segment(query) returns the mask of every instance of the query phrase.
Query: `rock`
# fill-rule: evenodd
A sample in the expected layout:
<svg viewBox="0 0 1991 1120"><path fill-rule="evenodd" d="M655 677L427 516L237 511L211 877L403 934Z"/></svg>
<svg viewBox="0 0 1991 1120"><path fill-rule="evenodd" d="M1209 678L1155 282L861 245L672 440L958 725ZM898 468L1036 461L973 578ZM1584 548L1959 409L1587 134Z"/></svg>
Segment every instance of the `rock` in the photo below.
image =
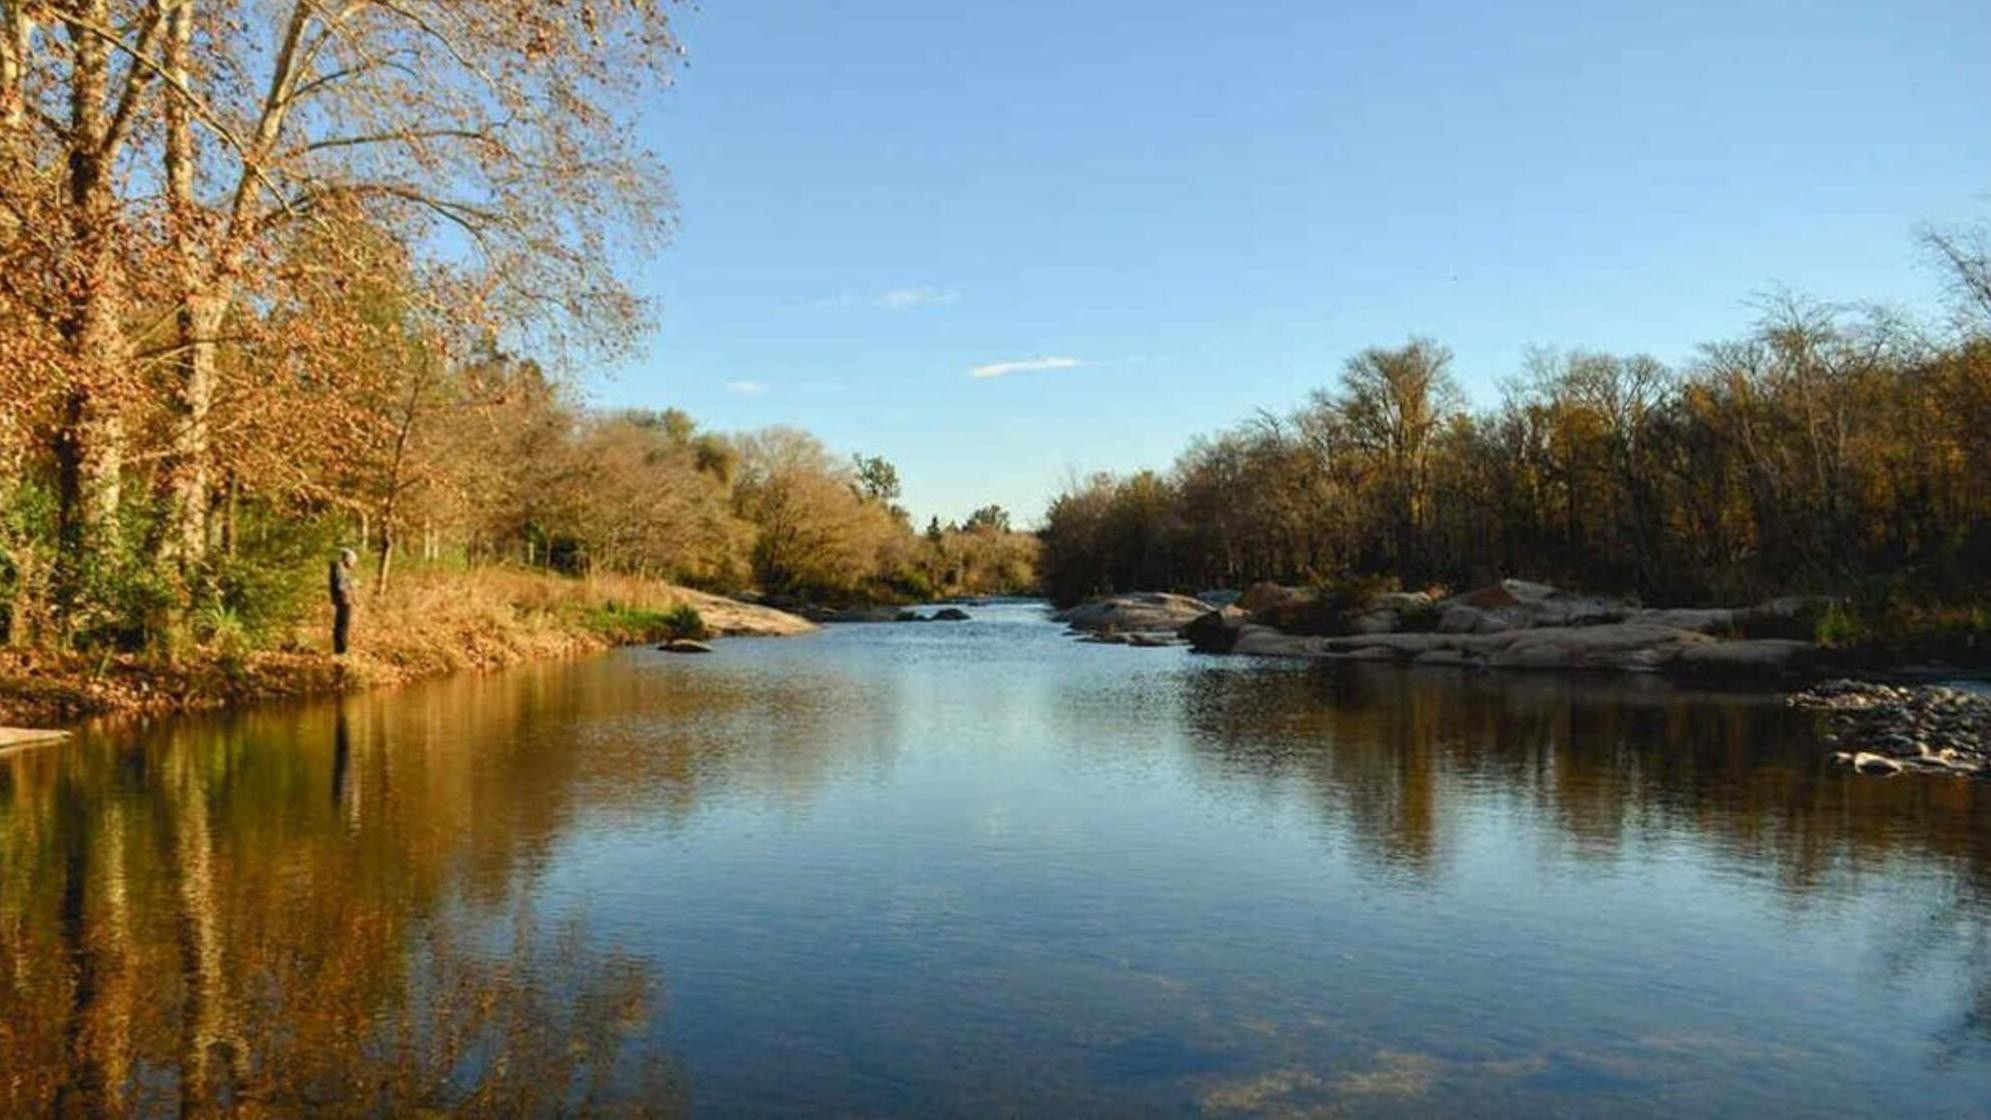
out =
<svg viewBox="0 0 1991 1120"><path fill-rule="evenodd" d="M1241 600L1244 593L1236 589L1209 589L1197 593L1195 598L1217 608L1235 605Z"/></svg>
<svg viewBox="0 0 1991 1120"><path fill-rule="evenodd" d="M1328 639L1288 634L1271 627L1248 622L1240 628L1231 650L1233 654L1253 656L1296 657L1319 657L1328 655L1324 642Z"/></svg>
<svg viewBox="0 0 1991 1120"><path fill-rule="evenodd" d="M1249 613L1260 614L1274 611L1302 600L1305 596L1299 590L1268 581L1251 584L1235 604Z"/></svg>
<svg viewBox="0 0 1991 1120"><path fill-rule="evenodd" d="M1872 749L1854 753L1849 760L1866 773L1890 773L1888 766L1919 772L1970 777L1991 774L1991 697L1970 696L1944 687L1897 687L1857 681L1830 680L1788 697L1789 705L1829 713L1830 722Z"/></svg>
<svg viewBox="0 0 1991 1120"><path fill-rule="evenodd" d="M1674 665L1681 675L1714 683L1751 684L1770 683L1790 677L1814 659L1817 651L1811 643L1779 639L1750 639L1698 643L1682 649ZM1694 628L1683 628L1699 634L1705 632Z"/></svg>
<svg viewBox="0 0 1991 1120"><path fill-rule="evenodd" d="M778 609L763 603L754 603L691 590L686 588L673 588L672 593L675 602L689 604L697 610L713 634L728 636L782 636L800 634L817 629L813 622L799 614Z"/></svg>
<svg viewBox="0 0 1991 1120"><path fill-rule="evenodd" d="M904 610L897 613L893 621L904 623L907 622L921 622L930 620L927 616L923 616L914 611Z"/></svg>
<svg viewBox="0 0 1991 1120"><path fill-rule="evenodd" d="M1549 585L1514 579L1504 579L1492 585L1456 595L1442 602L1442 606L1465 606L1483 609L1495 609L1545 601L1558 592Z"/></svg>
<svg viewBox="0 0 1991 1120"><path fill-rule="evenodd" d="M1391 658L1409 660L1434 649L1453 649L1463 651L1479 643L1474 639L1458 639L1431 633L1390 633L1364 636L1357 635L1328 638L1323 644L1323 649L1332 655L1374 657L1364 651L1379 649L1386 651Z"/></svg>
<svg viewBox="0 0 1991 1120"><path fill-rule="evenodd" d="M1497 668L1566 669L1611 669L1639 672L1657 671L1689 645L1713 641L1705 635L1675 628L1636 623L1591 626L1533 629L1518 632L1492 650L1488 664Z"/></svg>
<svg viewBox="0 0 1991 1120"><path fill-rule="evenodd" d="M1477 668L1484 668L1487 664L1484 657L1467 651L1454 649L1430 649L1416 655L1413 659L1415 663L1420 665Z"/></svg>
<svg viewBox="0 0 1991 1120"><path fill-rule="evenodd" d="M1428 593L1420 592L1392 592L1379 595L1373 605L1374 608L1399 611L1423 609L1433 606L1434 602Z"/></svg>
<svg viewBox="0 0 1991 1120"><path fill-rule="evenodd" d="M684 654L709 654L714 652L713 647L704 642L688 639L675 639L659 644L656 648L661 651Z"/></svg>
<svg viewBox="0 0 1991 1120"><path fill-rule="evenodd" d="M947 607L936 611L931 617L931 621L971 621L971 616L964 611L957 608Z"/></svg>
<svg viewBox="0 0 1991 1120"><path fill-rule="evenodd" d="M1855 770L1863 774L1882 776L1891 776L1899 773L1903 770L1902 764L1888 757L1867 752L1856 752L1851 759L1851 764Z"/></svg>
<svg viewBox="0 0 1991 1120"><path fill-rule="evenodd" d="M1494 633L1527 628L1592 626L1631 621L1637 613L1629 604L1615 600L1569 594L1545 584L1510 579L1444 600L1436 605L1441 612L1439 630L1450 633Z"/></svg>
<svg viewBox="0 0 1991 1120"><path fill-rule="evenodd" d="M1399 628L1399 612L1392 609L1380 609L1368 611L1354 616L1349 620L1349 629L1354 635L1370 635L1394 632Z"/></svg>
<svg viewBox="0 0 1991 1120"><path fill-rule="evenodd" d="M1055 616L1075 630L1088 631L1173 632L1211 610L1210 605L1190 597L1156 592L1106 596L1090 600Z"/></svg>
<svg viewBox="0 0 1991 1120"><path fill-rule="evenodd" d="M1707 633L1731 629L1737 622L1737 611L1726 608L1692 609L1676 609L1642 611L1636 616L1638 621Z"/></svg>
<svg viewBox="0 0 1991 1120"><path fill-rule="evenodd" d="M1136 632L1126 635L1126 644L1133 647L1150 648L1156 648L1172 646L1177 644L1178 640L1173 634Z"/></svg>
<svg viewBox="0 0 1991 1120"><path fill-rule="evenodd" d="M1184 626L1179 632L1197 651L1215 653L1230 653L1236 644L1243 627L1249 618L1249 614L1236 606L1227 606L1197 617Z"/></svg>
<svg viewBox="0 0 1991 1120"><path fill-rule="evenodd" d="M1465 605L1452 605L1444 608L1440 616L1438 632L1449 634L1473 633L1479 629L1481 621L1487 617L1485 613L1476 608Z"/></svg>

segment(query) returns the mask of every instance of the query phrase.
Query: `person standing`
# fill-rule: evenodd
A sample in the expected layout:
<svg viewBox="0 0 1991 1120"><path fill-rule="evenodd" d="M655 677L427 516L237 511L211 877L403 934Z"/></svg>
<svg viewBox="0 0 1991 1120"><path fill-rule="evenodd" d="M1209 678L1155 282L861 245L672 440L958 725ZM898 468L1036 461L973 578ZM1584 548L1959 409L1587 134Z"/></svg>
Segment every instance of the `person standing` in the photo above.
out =
<svg viewBox="0 0 1991 1120"><path fill-rule="evenodd" d="M329 591L333 608L333 652L343 656L348 650L352 618L358 587L355 571L358 556L353 549L342 549L331 565L329 576Z"/></svg>

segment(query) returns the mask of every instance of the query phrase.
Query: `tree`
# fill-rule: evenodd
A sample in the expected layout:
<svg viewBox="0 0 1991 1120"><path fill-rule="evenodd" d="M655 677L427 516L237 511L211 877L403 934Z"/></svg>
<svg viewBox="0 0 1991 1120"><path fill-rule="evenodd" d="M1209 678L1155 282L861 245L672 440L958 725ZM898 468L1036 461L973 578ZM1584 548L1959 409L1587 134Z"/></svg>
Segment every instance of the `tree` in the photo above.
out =
<svg viewBox="0 0 1991 1120"><path fill-rule="evenodd" d="M668 80L677 54L664 5L638 0L532 6L491 0L285 0L272 8L249 0L77 0L59 5L4 0L0 23L0 155L8 184L29 184L9 205L19 224L0 227L8 255L52 282L35 286L29 308L54 334L45 364L56 391L44 438L57 466L65 554L82 557L115 522L130 434L157 419L167 434L159 458L167 527L156 545L188 577L198 566L212 536L216 403L230 391L223 351L233 335L321 265L284 252L300 232L365 225L386 230L411 253L424 297L455 322L529 334L546 347L620 345L641 311L611 271L610 244L645 246L662 238L669 199L661 166L631 143L627 117L650 85ZM147 374L167 370L168 392L146 394ZM341 258L330 266L348 273L363 262Z"/></svg>
<svg viewBox="0 0 1991 1120"><path fill-rule="evenodd" d="M1008 512L999 505L992 504L975 509L963 524L963 529L969 532L1006 533L1011 531L1010 518Z"/></svg>
<svg viewBox="0 0 1991 1120"><path fill-rule="evenodd" d="M858 491L866 500L889 504L897 501L901 495L901 485L897 470L890 462L880 457L855 454L852 458Z"/></svg>
<svg viewBox="0 0 1991 1120"><path fill-rule="evenodd" d="M1413 338L1400 348L1370 348L1349 359L1344 369L1339 396L1321 401L1337 415L1350 443L1370 457L1372 475L1380 490L1383 517L1392 527L1390 561L1402 571L1416 571L1424 562L1416 550L1419 530L1424 526L1431 449L1442 424L1461 407L1462 398L1449 372L1452 353L1429 339Z"/></svg>

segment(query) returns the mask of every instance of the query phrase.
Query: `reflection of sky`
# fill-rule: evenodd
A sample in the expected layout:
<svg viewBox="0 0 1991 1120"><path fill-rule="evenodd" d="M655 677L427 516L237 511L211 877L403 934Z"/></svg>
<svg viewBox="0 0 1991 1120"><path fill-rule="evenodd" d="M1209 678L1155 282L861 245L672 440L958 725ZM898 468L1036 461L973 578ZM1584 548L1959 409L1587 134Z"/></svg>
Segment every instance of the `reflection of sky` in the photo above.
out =
<svg viewBox="0 0 1991 1120"><path fill-rule="evenodd" d="M1954 891L1957 862L1868 824L1954 822L1911 796L1818 773L1812 744L1764 745L1789 717L1773 705L1715 697L1686 702L1662 687L1515 677L1464 683L1437 673L1340 683L1305 670L1065 642L1052 627L844 627L795 643L736 643L697 663L629 652L591 672L640 674L767 700L648 730L639 711L617 716L634 747L611 748L617 776L654 745L691 756L689 801L647 776L623 786L653 791L580 816L541 880L549 901L585 914L593 936L652 957L672 994L658 1041L686 1058L695 1101L720 1111L834 1105L889 1111L1127 1107L1443 1107L1808 1113L1856 1102L1938 1112L1991 1090L1991 1054L1979 1047L1937 1072L1930 1057L1958 1018L1959 945L1945 936L1907 964L1884 954L1905 913L1926 914ZM1950 851L1982 868L1981 834L1952 837ZM1986 914L1981 890L1961 902L1964 922Z"/></svg>

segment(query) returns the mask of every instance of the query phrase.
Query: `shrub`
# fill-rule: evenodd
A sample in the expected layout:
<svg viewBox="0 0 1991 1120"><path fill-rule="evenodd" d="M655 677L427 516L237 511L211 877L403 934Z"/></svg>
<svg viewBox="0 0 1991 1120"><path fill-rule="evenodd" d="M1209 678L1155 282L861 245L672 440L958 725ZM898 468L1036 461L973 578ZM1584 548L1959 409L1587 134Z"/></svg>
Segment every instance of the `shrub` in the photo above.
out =
<svg viewBox="0 0 1991 1120"><path fill-rule="evenodd" d="M664 614L662 622L665 637L674 640L682 639L701 640L711 636L711 632L697 609L689 602L681 602Z"/></svg>
<svg viewBox="0 0 1991 1120"><path fill-rule="evenodd" d="M1371 608L1382 594L1396 589L1397 583L1392 577L1349 575L1326 580L1264 613L1271 624L1290 633L1325 636L1343 635L1351 631L1353 618Z"/></svg>
<svg viewBox="0 0 1991 1120"><path fill-rule="evenodd" d="M1833 600L1827 604L1815 625L1813 639L1818 646L1829 649L1846 649L1860 644L1868 635L1868 630L1854 611L1838 600Z"/></svg>
<svg viewBox="0 0 1991 1120"><path fill-rule="evenodd" d="M342 528L335 518L290 516L278 511L246 511L237 530L239 543L233 552L215 551L208 556L195 588L196 624L220 611L228 616L248 644L261 646L296 624L326 593L327 570L339 546ZM202 641L211 641L211 634L196 633Z"/></svg>

